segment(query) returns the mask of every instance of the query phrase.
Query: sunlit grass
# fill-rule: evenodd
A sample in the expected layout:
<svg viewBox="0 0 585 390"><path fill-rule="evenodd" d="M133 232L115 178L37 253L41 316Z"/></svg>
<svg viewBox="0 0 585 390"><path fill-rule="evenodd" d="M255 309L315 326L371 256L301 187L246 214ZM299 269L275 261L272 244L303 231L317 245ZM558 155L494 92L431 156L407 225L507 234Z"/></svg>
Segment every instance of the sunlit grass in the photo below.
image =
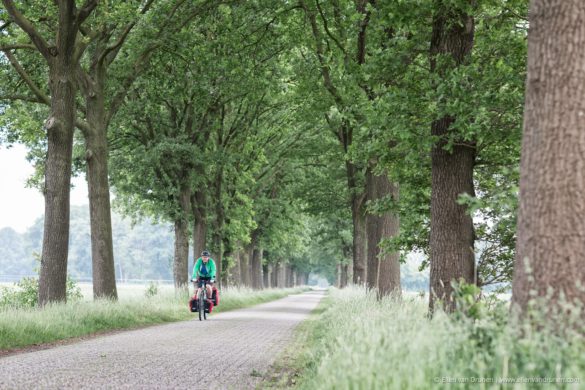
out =
<svg viewBox="0 0 585 390"><path fill-rule="evenodd" d="M42 309L32 308L0 308L0 349L10 349L51 342L110 330L130 328L166 322L193 319L195 314L188 311L188 295L176 296L171 286L159 287L159 293L151 297L145 297L146 286L134 286L127 291L123 287L119 292L120 299L116 303L108 300L88 301L84 300L62 304L48 305ZM304 288L286 289L271 289L256 291L248 289L231 288L222 291L220 303L213 313L249 306L281 298L287 295L302 292ZM194 290L190 288L191 296Z"/></svg>
<svg viewBox="0 0 585 390"><path fill-rule="evenodd" d="M454 381L465 382L464 387L483 388L502 388L501 379L517 381L508 388L527 389L538 386L528 381L554 381L558 378L577 378L580 382L560 385L566 388L581 388L585 379L585 339L576 333L568 338L561 338L544 331L533 332L526 329L522 333L508 323L508 311L504 308L495 310L486 317L475 321L438 312L431 320L427 318L427 301L418 297L406 296L400 301L389 299L378 302L373 294L357 288L348 288L343 290L333 290L327 302L325 312L311 323L306 344L310 346L297 358L303 365L300 388L305 389L409 389L452 388Z"/></svg>

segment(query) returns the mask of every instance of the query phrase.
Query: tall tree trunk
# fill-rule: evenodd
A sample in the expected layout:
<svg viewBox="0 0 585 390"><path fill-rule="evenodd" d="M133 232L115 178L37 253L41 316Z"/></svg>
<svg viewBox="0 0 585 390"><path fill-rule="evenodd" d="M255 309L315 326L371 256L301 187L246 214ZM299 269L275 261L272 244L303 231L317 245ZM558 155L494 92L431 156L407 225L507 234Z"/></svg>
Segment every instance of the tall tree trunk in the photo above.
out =
<svg viewBox="0 0 585 390"><path fill-rule="evenodd" d="M380 298L392 294L399 297L401 293L400 268L400 255L397 251L379 255L378 283L378 297ZM399 233L399 216L393 213L389 213L382 218L380 227L381 231L381 238L397 237ZM392 198L397 200L399 195L399 190L397 184L391 183L385 175L381 180L380 187L384 193L391 194Z"/></svg>
<svg viewBox="0 0 585 390"><path fill-rule="evenodd" d="M203 251L206 250L207 223L206 206L206 195L204 191L198 190L200 191L195 191L191 197L191 203L193 215L193 256L194 260L198 259Z"/></svg>
<svg viewBox="0 0 585 390"><path fill-rule="evenodd" d="M270 269L271 265L267 264L263 264L265 265L262 265L263 273L263 288L270 288Z"/></svg>
<svg viewBox="0 0 585 390"><path fill-rule="evenodd" d="M241 286L242 282L241 275L241 251L237 250L231 255L233 255L234 261L234 265L230 270L232 278L233 284L236 286Z"/></svg>
<svg viewBox="0 0 585 390"><path fill-rule="evenodd" d="M189 245L188 218L190 207L190 189L188 185L182 185L179 196L179 202L181 211L175 221L175 236L173 269L174 283L176 291L185 290L188 286L189 275L188 264Z"/></svg>
<svg viewBox="0 0 585 390"><path fill-rule="evenodd" d="M105 107L105 86L106 70L104 65L97 65L93 79L88 78L85 86L81 88L85 95L87 124L89 128L84 131L86 147L87 177L89 200L91 234L93 290L94 298L102 298L117 299L117 291L116 287L112 232L110 194L108 175L108 154L106 112Z"/></svg>
<svg viewBox="0 0 585 390"><path fill-rule="evenodd" d="M41 307L48 302L66 301L66 287L69 233L71 169L74 127L76 111L75 100L76 90L74 76L76 66L73 55L78 27L75 2L69 1L59 3L59 23L55 43L55 53L49 54L45 43L37 41L33 32L27 31L46 59L49 66L49 86L51 94L50 116L45 123L47 134L47 150L44 193L45 199L45 208L44 227L39 284L38 302ZM14 6L4 1L7 10L21 27L28 23L23 21L14 10Z"/></svg>
<svg viewBox="0 0 585 390"><path fill-rule="evenodd" d="M342 264L341 281L341 288L347 287L347 286L349 282L349 265L347 264Z"/></svg>
<svg viewBox="0 0 585 390"><path fill-rule="evenodd" d="M367 247L365 218L363 210L362 201L360 200L354 200L352 207L352 217L354 230L353 237L353 283L357 285L366 283L367 267L366 251Z"/></svg>
<svg viewBox="0 0 585 390"><path fill-rule="evenodd" d="M290 288L294 287L294 275L292 267L290 264L287 264L287 276L288 278L287 283L287 287Z"/></svg>
<svg viewBox="0 0 585 390"><path fill-rule="evenodd" d="M278 287L278 283L279 271L280 264L277 262L272 265L271 276L271 288L276 288Z"/></svg>
<svg viewBox="0 0 585 390"><path fill-rule="evenodd" d="M585 182L583 178L585 162L585 85L583 81L585 77L585 8L581 0L532 0L530 10L530 29L528 37L528 68L520 177L520 201L512 302L525 314L529 307L547 315L571 310L571 303L582 308L585 303L585 254L583 247L585 240ZM560 315L557 320L569 317Z"/></svg>
<svg viewBox="0 0 585 390"><path fill-rule="evenodd" d="M251 284L252 288L257 289L262 289L262 249L254 246L252 249L250 256L251 258Z"/></svg>
<svg viewBox="0 0 585 390"><path fill-rule="evenodd" d="M449 128L455 121L454 117L447 116L433 122L431 128L431 134L439 139L433 148L431 153L432 175L430 251L431 268L430 275L430 310L432 314L437 298L443 302L446 310L451 311L456 307L452 297L452 289L451 282L462 279L469 283L475 283L474 232L472 217L468 213L466 207L457 203L458 197L462 194L474 195L473 174L476 153L474 143L458 140L450 152L445 149L449 136L453 137ZM430 51L431 70L441 77L447 77L449 72L469 59L473 45L474 33L474 19L463 10L447 5L441 0L436 0ZM452 58L453 65L440 64L437 57L441 55L446 55ZM470 5L475 1L469 0Z"/></svg>
<svg viewBox="0 0 585 390"><path fill-rule="evenodd" d="M395 253L381 254L379 245L381 240L397 236L399 232L399 219L397 215L386 211L383 215L378 215L368 214L367 218L368 254L368 286L371 288L377 288L379 297L385 296L393 292L400 292L400 273L399 254ZM398 199L398 190L397 186L391 183L386 175L375 176L368 169L367 176L368 199L372 201L389 196L396 200Z"/></svg>
<svg viewBox="0 0 585 390"><path fill-rule="evenodd" d="M285 288L286 284L286 268L284 263L279 263L278 268L277 288Z"/></svg>
<svg viewBox="0 0 585 390"><path fill-rule="evenodd" d="M245 287L250 287L250 260L249 256L251 252L249 248L242 249L240 256L240 273L242 285L247 286Z"/></svg>
<svg viewBox="0 0 585 390"><path fill-rule="evenodd" d="M223 167L219 165L217 172L215 182L215 216L213 234L213 242L217 271L217 281L220 287L225 281L225 272L223 272L223 232L225 217L225 211L223 206L222 197L223 175Z"/></svg>
<svg viewBox="0 0 585 390"><path fill-rule="evenodd" d="M366 219L367 251L367 288L374 289L378 287L379 258L378 256L380 251L378 246L382 238L381 226L383 217L368 212ZM382 190L376 186L376 176L373 174L371 166L366 171L366 179L367 201L375 201L387 194L378 194Z"/></svg>
<svg viewBox="0 0 585 390"><path fill-rule="evenodd" d="M346 165L348 185L351 195L351 205L353 228L353 284L362 284L366 282L367 263L366 252L366 229L364 209L364 205L365 195L362 189L359 188L357 182L357 167L352 163L348 161Z"/></svg>
<svg viewBox="0 0 585 390"><path fill-rule="evenodd" d="M39 281L39 305L43 306L48 302L66 301L66 287L69 233L70 199L71 168L75 110L75 90L72 78L73 71L72 64L61 54L56 58L50 70L51 112L46 124L48 146L45 171L45 213L41 265Z"/></svg>

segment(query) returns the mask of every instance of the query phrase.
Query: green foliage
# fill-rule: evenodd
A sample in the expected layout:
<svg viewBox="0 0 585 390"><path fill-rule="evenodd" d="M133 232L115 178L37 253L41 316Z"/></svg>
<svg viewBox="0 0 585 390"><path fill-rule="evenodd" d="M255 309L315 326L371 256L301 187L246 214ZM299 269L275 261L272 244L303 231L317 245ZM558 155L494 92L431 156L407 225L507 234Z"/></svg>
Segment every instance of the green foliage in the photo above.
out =
<svg viewBox="0 0 585 390"><path fill-rule="evenodd" d="M371 167L376 174L385 174L400 187L400 196L367 203L368 213L394 212L400 217L400 235L383 240L382 249L407 254L415 250L429 257L431 174L430 152L438 140L430 135L431 122L446 115L457 118L445 139L447 151L462 143L475 147L474 194L462 194L459 200L475 218L478 283L482 286L507 284L511 277L514 256L518 174L526 57L527 4L526 0L493 0L471 3L457 0L442 2L427 0L383 2L368 2L363 10L353 1L316 2L308 0L293 4L263 0L233 3L156 1L148 12L140 13L143 1L102 2L85 24L94 34L79 34L88 47L81 59L82 70L91 71L97 52L123 36L126 26L133 26L123 45L109 55L104 97L108 104L123 96L119 106L109 108L114 115L109 126L110 173L116 208L136 221L145 218L172 223L183 219L192 223L195 216L179 202L186 189L204 212L210 248L227 259L254 243L267 251L267 262L291 264L296 270L319 272L334 282L336 264L347 264L352 256L351 199L363 193L365 167ZM42 124L48 109L31 101L28 88L4 56L0 60L0 143L25 142L38 169L30 184L42 187L46 140ZM463 10L475 16L474 47L469 61L458 67L449 66L450 56L435 57L441 72L432 72L428 50L432 32L432 16L445 8ZM147 278L168 273L170 253L159 249L155 255L138 254L135 237L116 250L123 274ZM15 55L41 90L48 94L47 65L32 51L17 49ZM55 21L56 8L47 2L31 1L19 5L33 20ZM26 35L14 25L6 25L0 44L29 44ZM90 275L86 264L77 260L88 255L81 245L72 252L71 270L74 275ZM73 166L78 172L85 168L84 148L77 138ZM46 37L54 33L54 23L36 23ZM14 265L13 257L26 258L29 248L0 263ZM141 255L148 266L138 273ZM354 177L348 179L348 166L355 167ZM163 248L167 235L162 240L149 240ZM79 101L79 117L84 118L83 101ZM78 224L72 232L88 230ZM27 98L14 101L9 95Z"/></svg>
<svg viewBox="0 0 585 390"><path fill-rule="evenodd" d="M456 313L466 316L473 319L479 319L482 315L482 311L484 310L483 303L480 299L481 289L476 285L471 283L467 283L462 279L458 281L452 281L451 284L453 288L453 298L456 304Z"/></svg>
<svg viewBox="0 0 585 390"><path fill-rule="evenodd" d="M37 305L38 293L38 279L35 278L25 277L15 284L12 288L4 286L0 286L0 307L34 307Z"/></svg>
<svg viewBox="0 0 585 390"><path fill-rule="evenodd" d="M37 306L38 300L38 279L31 277L25 277L15 283L13 287L0 286L0 309L5 308L32 308ZM68 276L66 284L66 297L69 302L73 302L81 300L83 297L80 289L75 282Z"/></svg>
<svg viewBox="0 0 585 390"><path fill-rule="evenodd" d="M146 288L145 292L145 296L148 298L155 296L159 293L158 284L154 282L150 282Z"/></svg>

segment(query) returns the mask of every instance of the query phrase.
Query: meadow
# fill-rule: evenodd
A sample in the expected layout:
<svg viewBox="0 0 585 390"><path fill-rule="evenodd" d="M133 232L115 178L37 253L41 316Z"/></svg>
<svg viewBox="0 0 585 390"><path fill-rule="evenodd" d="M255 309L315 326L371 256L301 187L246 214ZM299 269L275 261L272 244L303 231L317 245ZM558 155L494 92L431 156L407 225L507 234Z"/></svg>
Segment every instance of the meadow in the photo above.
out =
<svg viewBox="0 0 585 390"><path fill-rule="evenodd" d="M333 289L312 318L299 329L298 339L303 345L295 348L296 354L287 357L287 364L292 367L293 382L301 389L411 389L450 388L455 385L480 389L503 388L526 389L554 385L561 388L581 389L585 378L585 338L577 332L558 337L554 332L543 329L537 330L511 323L507 301L495 300L484 307L475 319L458 312L451 316L439 311L430 320L427 315L428 300L414 294L405 294L400 301L389 297L378 302L374 293L354 286L341 290Z"/></svg>

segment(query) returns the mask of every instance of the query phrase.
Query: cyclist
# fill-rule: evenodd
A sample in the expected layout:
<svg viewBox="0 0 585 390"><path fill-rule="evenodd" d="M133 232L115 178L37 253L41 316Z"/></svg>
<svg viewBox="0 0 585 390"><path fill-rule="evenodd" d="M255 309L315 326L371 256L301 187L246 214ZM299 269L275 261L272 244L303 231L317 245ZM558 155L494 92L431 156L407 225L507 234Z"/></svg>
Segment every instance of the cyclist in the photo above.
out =
<svg viewBox="0 0 585 390"><path fill-rule="evenodd" d="M193 269L192 280L197 283L196 296L198 295L200 289L205 286L207 293L208 299L211 300L212 296L212 283L215 278L216 274L216 268L215 261L210 257L210 253L206 250L204 250L201 255L201 257L197 259Z"/></svg>

